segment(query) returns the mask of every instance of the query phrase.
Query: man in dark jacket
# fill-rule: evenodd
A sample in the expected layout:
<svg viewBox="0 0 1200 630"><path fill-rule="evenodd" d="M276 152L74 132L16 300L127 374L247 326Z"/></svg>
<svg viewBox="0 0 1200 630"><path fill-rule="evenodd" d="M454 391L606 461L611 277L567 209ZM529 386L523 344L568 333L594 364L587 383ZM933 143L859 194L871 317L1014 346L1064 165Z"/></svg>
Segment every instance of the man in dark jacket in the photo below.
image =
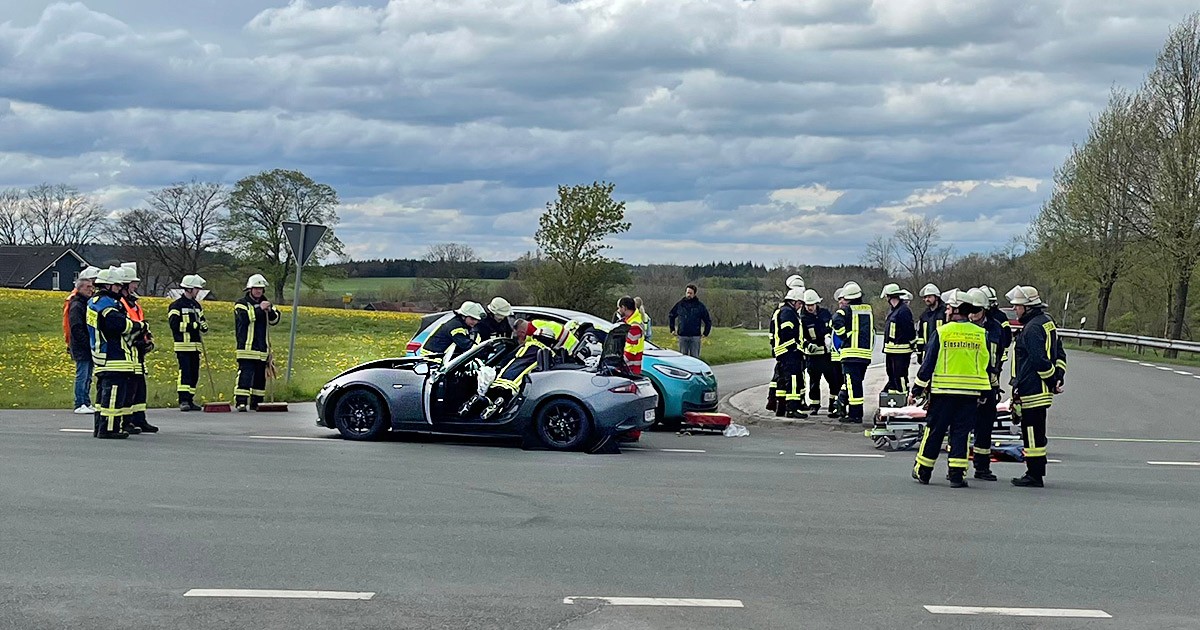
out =
<svg viewBox="0 0 1200 630"><path fill-rule="evenodd" d="M199 378L202 343L202 336L209 328L197 295L207 282L199 275L192 274L184 277L180 284L183 294L169 306L168 319L172 334L174 350L177 356L180 372L177 387L180 412L197 411L203 409L194 402Z"/></svg>
<svg viewBox="0 0 1200 630"><path fill-rule="evenodd" d="M1012 479L1012 484L1019 487L1043 487L1047 461L1046 417L1054 395L1063 392L1066 368L1066 355L1057 334L1056 325L1045 311L1045 307L1035 287L1018 285L1005 295L1016 311L1023 328L1014 343L1012 374L1012 399L1014 406L1014 420L1021 423L1027 473L1022 477Z"/></svg>
<svg viewBox="0 0 1200 630"><path fill-rule="evenodd" d="M94 368L87 322L88 301L92 297L94 289L93 281L99 270L94 267L88 267L80 276L68 301L68 350L76 364L76 374L74 390L74 413L81 415L93 415L96 411L92 406L90 392Z"/></svg>
<svg viewBox="0 0 1200 630"><path fill-rule="evenodd" d="M453 348L453 354L457 355L467 351L474 347L476 340L474 329L487 315L482 305L475 302L467 301L462 304L458 310L435 330L431 332L421 351L422 356L431 356L444 355Z"/></svg>
<svg viewBox="0 0 1200 630"><path fill-rule="evenodd" d="M946 306L941 298L941 290L935 285L931 283L923 286L920 296L928 308L920 314L916 340L916 350L918 354L918 363L923 362L923 356L927 340L931 338L934 331L946 322Z"/></svg>
<svg viewBox="0 0 1200 630"><path fill-rule="evenodd" d="M236 409L240 412L251 410L257 411L259 403L264 400L266 393L267 368L271 358L268 326L278 325L282 315L265 297L265 290L270 284L261 274L254 274L248 279L244 296L235 303L234 312L235 319L236 357L238 366L237 383L235 390Z"/></svg>
<svg viewBox="0 0 1200 630"><path fill-rule="evenodd" d="M501 297L495 297L485 308L485 316L478 321L473 330L479 343L495 338L509 338L514 336L514 328L512 318L513 311L509 302Z"/></svg>
<svg viewBox="0 0 1200 630"><path fill-rule="evenodd" d="M835 398L841 386L840 370L834 372L827 340L831 335L832 313L820 305L821 297L814 289L807 289L804 293L804 308L800 314L803 348L808 378L807 409L809 413L817 413L821 408L820 381L824 378L829 388L829 409L833 411Z"/></svg>
<svg viewBox="0 0 1200 630"><path fill-rule="evenodd" d="M891 394L904 394L908 392L909 368L916 338L916 330L911 311L903 299L903 291L895 282L885 286L880 296L887 299L890 306L890 310L885 321L884 332L884 344L885 366L888 379L884 392Z"/></svg>
<svg viewBox="0 0 1200 630"><path fill-rule="evenodd" d="M707 337L711 332L712 324L707 308L697 297L698 290L696 286L689 284L686 289L685 297L672 308L669 314L669 328L672 334L677 334L679 341L679 351L686 355L699 358L701 349L701 337Z"/></svg>

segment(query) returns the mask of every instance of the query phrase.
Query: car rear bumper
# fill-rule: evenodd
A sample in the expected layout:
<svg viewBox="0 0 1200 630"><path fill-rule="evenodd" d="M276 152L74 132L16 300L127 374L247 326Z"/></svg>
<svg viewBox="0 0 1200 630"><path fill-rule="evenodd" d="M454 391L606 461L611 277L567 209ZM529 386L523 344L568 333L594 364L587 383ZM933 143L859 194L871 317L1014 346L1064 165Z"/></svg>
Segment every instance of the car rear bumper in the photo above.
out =
<svg viewBox="0 0 1200 630"><path fill-rule="evenodd" d="M622 433L647 429L655 424L657 420L658 395L649 381L639 381L639 394L629 396L629 400L610 408L607 413L612 423L607 429L613 433Z"/></svg>

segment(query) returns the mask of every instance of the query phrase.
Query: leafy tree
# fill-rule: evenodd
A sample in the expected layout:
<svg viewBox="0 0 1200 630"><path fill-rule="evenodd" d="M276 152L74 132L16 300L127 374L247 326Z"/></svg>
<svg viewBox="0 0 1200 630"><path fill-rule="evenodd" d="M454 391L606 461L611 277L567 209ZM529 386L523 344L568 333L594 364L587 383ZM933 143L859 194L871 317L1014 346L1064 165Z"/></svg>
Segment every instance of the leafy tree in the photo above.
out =
<svg viewBox="0 0 1200 630"><path fill-rule="evenodd" d="M626 281L629 273L621 263L603 255L610 247L604 243L606 237L627 232L631 226L625 219L625 203L613 200L614 183L595 182L589 185L559 186L557 199L547 204L547 208L539 220L539 228L534 237L539 249L539 255L524 259L522 277L533 295L543 304L605 314L612 308L610 291Z"/></svg>
<svg viewBox="0 0 1200 630"><path fill-rule="evenodd" d="M336 208L339 203L336 191L329 185L315 182L302 172L276 169L245 178L237 182L227 201L229 215L220 232L226 247L246 265L264 274L272 285L275 302L284 302L284 285L293 275L295 262L287 243L283 225L285 221L316 223L332 227L338 223ZM315 253L317 259L336 255L344 256L344 245L332 233L325 236ZM322 275L320 268L315 268L303 278L314 286L318 286Z"/></svg>

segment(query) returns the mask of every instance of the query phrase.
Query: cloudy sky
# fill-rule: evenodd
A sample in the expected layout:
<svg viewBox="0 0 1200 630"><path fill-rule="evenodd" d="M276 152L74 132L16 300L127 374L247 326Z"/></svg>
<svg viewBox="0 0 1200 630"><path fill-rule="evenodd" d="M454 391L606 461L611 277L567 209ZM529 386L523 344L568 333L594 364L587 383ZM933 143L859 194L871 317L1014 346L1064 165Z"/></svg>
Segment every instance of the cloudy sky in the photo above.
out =
<svg viewBox="0 0 1200 630"><path fill-rule="evenodd" d="M1196 7L1194 0L431 0L86 0L81 3L5 0L0 26L0 187L62 181L96 193L111 210L135 206L145 190L192 178L230 182L268 168L295 168L338 189L344 203L338 232L354 257L413 257L435 242L466 242L487 259L510 259L531 248L537 218L559 184L614 181L634 230L614 242L616 254L629 262L704 262L717 259L843 264L857 261L866 242L912 215L941 218L945 240L962 252L991 250L1021 233L1046 197L1053 171L1105 101L1111 85L1138 86L1170 29Z"/></svg>

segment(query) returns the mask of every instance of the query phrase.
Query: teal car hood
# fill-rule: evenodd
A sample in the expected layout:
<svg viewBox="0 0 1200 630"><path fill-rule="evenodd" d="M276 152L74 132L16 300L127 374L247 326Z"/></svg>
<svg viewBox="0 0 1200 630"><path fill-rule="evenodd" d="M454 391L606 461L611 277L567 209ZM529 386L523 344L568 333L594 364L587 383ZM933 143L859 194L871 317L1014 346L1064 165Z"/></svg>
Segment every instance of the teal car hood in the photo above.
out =
<svg viewBox="0 0 1200 630"><path fill-rule="evenodd" d="M655 362L661 363L697 374L702 374L711 372L711 367L700 359L685 355L676 351L675 350L661 349L648 349L644 352L644 356L648 359L654 359Z"/></svg>

